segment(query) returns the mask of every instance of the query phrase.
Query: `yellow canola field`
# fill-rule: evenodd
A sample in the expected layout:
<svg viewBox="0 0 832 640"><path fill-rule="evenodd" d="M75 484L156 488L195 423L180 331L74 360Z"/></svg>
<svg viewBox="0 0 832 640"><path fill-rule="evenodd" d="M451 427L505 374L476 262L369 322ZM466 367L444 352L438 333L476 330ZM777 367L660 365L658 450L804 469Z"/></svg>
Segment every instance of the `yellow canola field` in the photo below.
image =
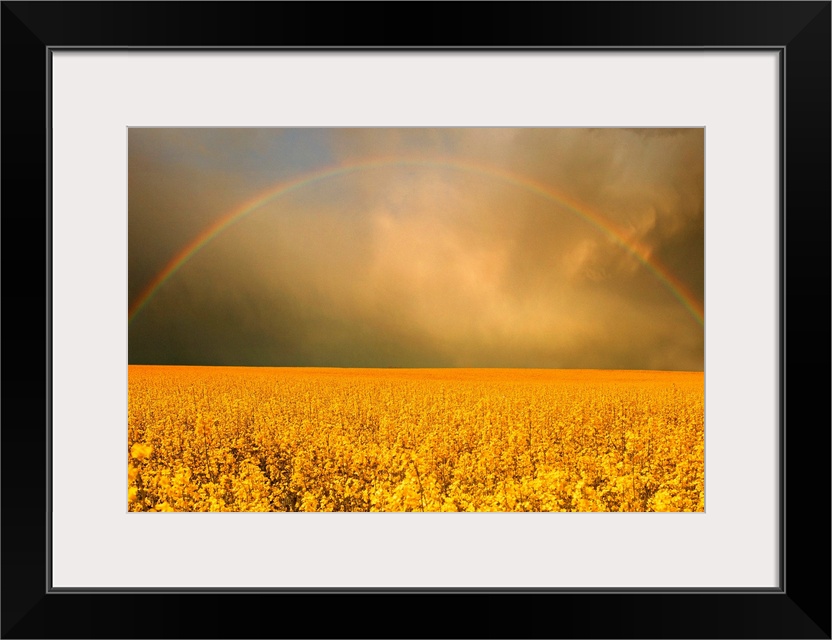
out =
<svg viewBox="0 0 832 640"><path fill-rule="evenodd" d="M129 366L128 471L128 509L132 511L704 511L704 393L702 372L599 371L498 369L346 369Z"/></svg>

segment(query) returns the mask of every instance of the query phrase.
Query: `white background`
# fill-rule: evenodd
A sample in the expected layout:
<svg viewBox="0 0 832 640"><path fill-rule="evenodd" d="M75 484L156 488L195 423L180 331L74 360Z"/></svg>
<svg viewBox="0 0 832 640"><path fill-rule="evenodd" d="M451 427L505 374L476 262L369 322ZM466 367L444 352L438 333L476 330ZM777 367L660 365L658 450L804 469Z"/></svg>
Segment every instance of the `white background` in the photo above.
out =
<svg viewBox="0 0 832 640"><path fill-rule="evenodd" d="M53 578L55 587L150 586L365 586L756 587L777 585L777 415L778 63L774 53L354 53L129 53L57 52L53 59L53 407L54 411ZM706 126L706 514L130 514L126 512L127 318L127 126L403 126Z"/></svg>

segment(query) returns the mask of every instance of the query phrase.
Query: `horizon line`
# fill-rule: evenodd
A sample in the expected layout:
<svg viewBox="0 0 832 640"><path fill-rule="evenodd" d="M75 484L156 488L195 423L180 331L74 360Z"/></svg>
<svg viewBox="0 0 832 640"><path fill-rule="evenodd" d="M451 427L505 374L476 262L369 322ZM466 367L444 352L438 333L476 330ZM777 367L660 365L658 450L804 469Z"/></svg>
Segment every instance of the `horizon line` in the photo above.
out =
<svg viewBox="0 0 832 640"><path fill-rule="evenodd" d="M328 369L351 370L469 370L473 369L492 370L498 369L519 370L550 371L627 371L650 372L673 372L704 373L704 369L656 369L634 368L572 367L543 367L497 366L440 366L436 367L418 366L345 366L323 365L253 365L231 364L188 364L128 363L128 367L177 367L200 368L242 368L253 369L257 368L280 369Z"/></svg>

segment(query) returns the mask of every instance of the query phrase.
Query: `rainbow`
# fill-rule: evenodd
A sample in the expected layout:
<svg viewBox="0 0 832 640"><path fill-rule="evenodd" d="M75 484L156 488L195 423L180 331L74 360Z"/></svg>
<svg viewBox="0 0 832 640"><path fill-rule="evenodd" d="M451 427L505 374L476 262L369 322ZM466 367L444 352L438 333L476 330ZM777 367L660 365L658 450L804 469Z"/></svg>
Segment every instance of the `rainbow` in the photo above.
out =
<svg viewBox="0 0 832 640"><path fill-rule="evenodd" d="M371 169L394 167L418 167L447 169L475 173L499 180L534 193L541 197L563 206L627 250L662 283L700 325L704 327L704 308L688 288L653 256L649 248L616 228L613 224L575 200L535 180L508 172L502 169L454 158L440 159L430 159L393 157L356 162L317 170L283 182L242 203L207 227L182 249L150 282L129 308L128 323L132 321L167 281L202 248L225 230L273 199L303 188L320 181Z"/></svg>

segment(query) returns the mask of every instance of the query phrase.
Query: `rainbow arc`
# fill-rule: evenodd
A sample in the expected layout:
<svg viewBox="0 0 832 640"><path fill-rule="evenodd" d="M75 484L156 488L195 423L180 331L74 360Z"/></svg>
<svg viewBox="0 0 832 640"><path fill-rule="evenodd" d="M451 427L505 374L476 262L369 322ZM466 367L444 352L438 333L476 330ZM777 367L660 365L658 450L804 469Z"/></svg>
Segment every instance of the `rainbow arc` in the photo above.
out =
<svg viewBox="0 0 832 640"><path fill-rule="evenodd" d="M575 214L628 251L679 301L700 326L704 326L704 307L686 286L653 256L649 248L615 226L603 217L576 200L538 181L494 167L456 158L432 159L394 157L349 163L314 171L283 182L240 204L207 227L185 246L168 263L149 283L128 309L128 323L132 321L150 301L162 286L171 278L200 250L227 229L272 200L324 180L372 169L392 167L418 167L448 169L478 174L507 183L534 193L543 198L554 202Z"/></svg>

